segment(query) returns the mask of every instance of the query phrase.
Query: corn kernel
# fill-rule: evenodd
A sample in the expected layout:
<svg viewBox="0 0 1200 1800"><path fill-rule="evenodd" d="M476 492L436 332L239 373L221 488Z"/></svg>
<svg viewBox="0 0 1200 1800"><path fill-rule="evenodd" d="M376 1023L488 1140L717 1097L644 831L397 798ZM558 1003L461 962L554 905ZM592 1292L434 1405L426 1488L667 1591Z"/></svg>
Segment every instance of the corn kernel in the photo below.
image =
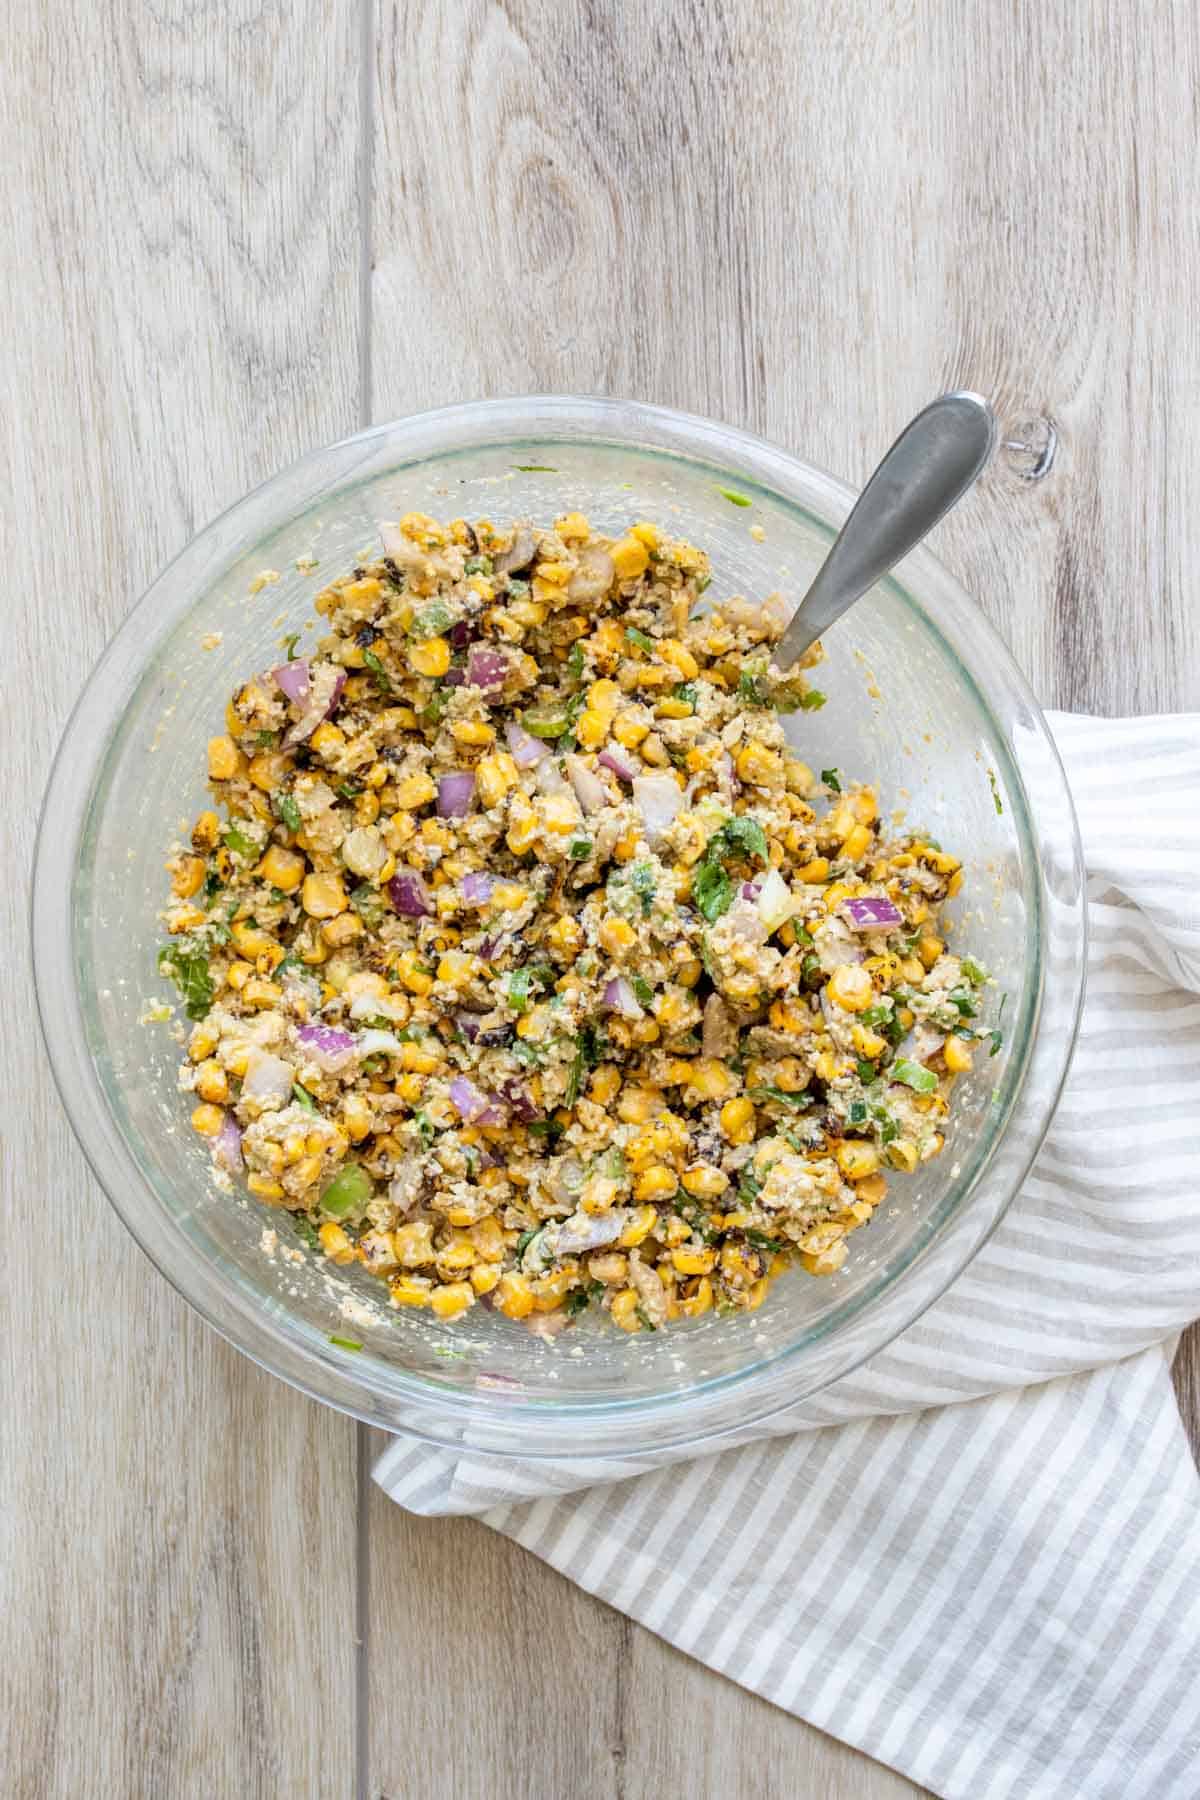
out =
<svg viewBox="0 0 1200 1800"><path fill-rule="evenodd" d="M952 1035L947 1038L943 1047L943 1056L947 1070L956 1074L969 1072L973 1065L973 1055L969 1045L956 1035Z"/></svg>
<svg viewBox="0 0 1200 1800"><path fill-rule="evenodd" d="M611 1303L610 1314L613 1323L626 1332L633 1334L643 1329L638 1312L639 1301L636 1290L627 1287L615 1295Z"/></svg>
<svg viewBox="0 0 1200 1800"><path fill-rule="evenodd" d="M209 740L207 748L207 763L209 778L213 780L222 780L231 779L237 774L242 761L241 755L232 739L227 736L218 736Z"/></svg>
<svg viewBox="0 0 1200 1800"><path fill-rule="evenodd" d="M676 639L665 639L659 647L661 656L676 669L684 681L693 681L699 676L699 665L693 654Z"/></svg>
<svg viewBox="0 0 1200 1800"><path fill-rule="evenodd" d="M218 845L220 829L217 813L208 808L199 814L193 826L191 837L193 848L202 852L214 849Z"/></svg>
<svg viewBox="0 0 1200 1800"><path fill-rule="evenodd" d="M601 923L598 934L601 945L611 956L617 956L634 945L637 941L636 934L627 922L609 914Z"/></svg>
<svg viewBox="0 0 1200 1800"><path fill-rule="evenodd" d="M294 892L304 878L305 862L303 857L272 843L261 861L256 872L260 877L286 893Z"/></svg>
<svg viewBox="0 0 1200 1800"><path fill-rule="evenodd" d="M498 752L481 758L476 767L476 786L482 805L489 809L499 804L510 790L517 785L518 771L512 756L507 752Z"/></svg>
<svg viewBox="0 0 1200 1800"><path fill-rule="evenodd" d="M525 1317L533 1311L535 1299L529 1279L522 1274L511 1272L503 1275L496 1289L496 1307L508 1317L518 1319Z"/></svg>
<svg viewBox="0 0 1200 1800"><path fill-rule="evenodd" d="M301 895L302 908L309 916L321 919L330 919L347 909L348 901L340 875L334 873L310 874L304 879Z"/></svg>
<svg viewBox="0 0 1200 1800"><path fill-rule="evenodd" d="M743 1095L725 1102L720 1110L719 1119L722 1132L733 1144L744 1144L752 1142L755 1134L755 1108L753 1102Z"/></svg>
<svg viewBox="0 0 1200 1800"><path fill-rule="evenodd" d="M220 1132L224 1123L224 1114L218 1106L210 1104L200 1104L193 1110L190 1121L193 1129L199 1134L207 1136L215 1136Z"/></svg>
<svg viewBox="0 0 1200 1800"><path fill-rule="evenodd" d="M857 1200L868 1204L873 1207L879 1204L886 1197L887 1187L886 1178L877 1172L856 1183L855 1190Z"/></svg>
<svg viewBox="0 0 1200 1800"><path fill-rule="evenodd" d="M495 741L495 728L485 721L470 719L456 719L451 723L450 730L456 741L469 747L486 747Z"/></svg>
<svg viewBox="0 0 1200 1800"><path fill-rule="evenodd" d="M248 1176L246 1182L247 1189L258 1198L270 1202L281 1202L285 1197L285 1191L279 1182L271 1178L254 1173Z"/></svg>
<svg viewBox="0 0 1200 1800"><path fill-rule="evenodd" d="M856 1022L851 1031L851 1037L855 1050L860 1058L872 1061L881 1056L887 1048L886 1040L870 1029Z"/></svg>
<svg viewBox="0 0 1200 1800"><path fill-rule="evenodd" d="M841 856L855 863L866 855L872 843L872 834L866 825L858 823L851 830L841 844Z"/></svg>
<svg viewBox="0 0 1200 1800"><path fill-rule="evenodd" d="M639 1201L649 1201L666 1198L675 1194L678 1189L678 1179L674 1171L661 1166L648 1169L637 1178L634 1187L634 1198Z"/></svg>
<svg viewBox="0 0 1200 1800"><path fill-rule="evenodd" d="M855 1140L845 1140L837 1147L836 1160L843 1174L851 1181L862 1180L876 1173L879 1167L879 1152L873 1143Z"/></svg>
<svg viewBox="0 0 1200 1800"><path fill-rule="evenodd" d="M216 1104L222 1104L229 1099L229 1086L226 1072L217 1061L210 1059L201 1063L196 1074L195 1090L200 1096L202 1100Z"/></svg>
<svg viewBox="0 0 1200 1800"><path fill-rule="evenodd" d="M587 692L588 709L600 714L605 720L610 720L621 705L622 693L618 684L610 679L601 679L591 684Z"/></svg>
<svg viewBox="0 0 1200 1800"><path fill-rule="evenodd" d="M309 741L312 748L323 757L331 757L345 747L346 741L345 735L337 726L324 721L314 732Z"/></svg>
<svg viewBox="0 0 1200 1800"><path fill-rule="evenodd" d="M700 1249L680 1247L672 1250L671 1261L676 1271L685 1276L708 1275L716 1265L716 1252L710 1248Z"/></svg>
<svg viewBox="0 0 1200 1800"><path fill-rule="evenodd" d="M341 1226L328 1221L318 1228L318 1235L325 1257L339 1265L346 1265L357 1260L355 1245Z"/></svg>
<svg viewBox="0 0 1200 1800"><path fill-rule="evenodd" d="M834 1274L844 1264L847 1254L847 1246L844 1239L839 1239L824 1249L813 1252L802 1252L800 1261L807 1272L815 1276L826 1276Z"/></svg>
<svg viewBox="0 0 1200 1800"><path fill-rule="evenodd" d="M545 828L557 835L568 834L577 829L580 822L579 808L573 797L566 793L545 796L540 803L540 812Z"/></svg>
<svg viewBox="0 0 1200 1800"><path fill-rule="evenodd" d="M918 957L926 970L932 968L944 951L944 944L942 940L931 934L921 936L916 947Z"/></svg>
<svg viewBox="0 0 1200 1800"><path fill-rule="evenodd" d="M397 1278L388 1285L393 1302L401 1306L423 1307L429 1305L431 1296L431 1289L428 1282L421 1278L405 1275Z"/></svg>
<svg viewBox="0 0 1200 1800"><path fill-rule="evenodd" d="M635 748L644 741L649 734L649 725L632 713L627 711L616 717L612 725L612 734L625 748Z"/></svg>
<svg viewBox="0 0 1200 1800"><path fill-rule="evenodd" d="M911 1174L916 1167L919 1159L917 1147L910 1139L898 1139L889 1145L886 1152L889 1163L894 1167Z"/></svg>
<svg viewBox="0 0 1200 1800"><path fill-rule="evenodd" d="M712 1198L724 1192L729 1186L729 1177L720 1169L712 1165L698 1164L686 1170L682 1178L685 1189L690 1193L699 1197Z"/></svg>
<svg viewBox="0 0 1200 1800"><path fill-rule="evenodd" d="M428 774L422 771L411 775L396 783L396 806L403 809L410 809L426 804L436 797L436 784Z"/></svg>
<svg viewBox="0 0 1200 1800"><path fill-rule="evenodd" d="M598 749L604 742L608 734L608 717L592 708L587 708L581 712L576 722L576 733L582 746L586 749Z"/></svg>
<svg viewBox="0 0 1200 1800"><path fill-rule="evenodd" d="M657 1214L653 1205L643 1204L635 1210L629 1222L617 1240L618 1247L625 1249L632 1248L642 1243L657 1223Z"/></svg>
<svg viewBox="0 0 1200 1800"><path fill-rule="evenodd" d="M835 968L828 982L826 991L831 1001L845 1010L853 1012L862 1011L870 1004L874 994L874 988L869 974L857 964L843 964Z"/></svg>
<svg viewBox="0 0 1200 1800"><path fill-rule="evenodd" d="M680 1302L680 1310L683 1315L690 1318L702 1316L712 1309L713 1301L713 1290L711 1281L705 1276L698 1281L694 1293L685 1296Z"/></svg>
<svg viewBox="0 0 1200 1800"><path fill-rule="evenodd" d="M450 666L451 654L449 642L444 638L435 636L413 645L408 649L408 663L417 675L429 678L439 678L447 673Z"/></svg>
<svg viewBox="0 0 1200 1800"><path fill-rule="evenodd" d="M782 779L783 769L781 759L771 751L759 744L752 742L743 747L736 757L735 766L740 779L752 785L763 786L772 786Z"/></svg>
<svg viewBox="0 0 1200 1800"><path fill-rule="evenodd" d="M425 971L415 950L410 950L405 952L395 962L395 973L399 981L411 994L424 995L429 993L433 986L433 978Z"/></svg>
<svg viewBox="0 0 1200 1800"><path fill-rule="evenodd" d="M617 579L622 583L637 579L646 572L649 562L647 546L632 535L618 541L612 546L611 553Z"/></svg>

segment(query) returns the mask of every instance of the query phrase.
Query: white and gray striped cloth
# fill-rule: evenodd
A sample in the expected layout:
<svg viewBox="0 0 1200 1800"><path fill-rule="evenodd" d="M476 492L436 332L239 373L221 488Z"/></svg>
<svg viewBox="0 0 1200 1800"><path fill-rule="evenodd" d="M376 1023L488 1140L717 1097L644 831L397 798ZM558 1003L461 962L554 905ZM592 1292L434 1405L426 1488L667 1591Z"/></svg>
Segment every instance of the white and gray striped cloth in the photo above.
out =
<svg viewBox="0 0 1200 1800"><path fill-rule="evenodd" d="M1176 1333L1200 1312L1200 715L1111 722L1056 714L1050 720L1076 798L1089 874L1091 937L1088 996L1073 1070L1044 1148L1016 1203L976 1261L923 1319L854 1376L683 1469L686 1451L627 1463L500 1463L399 1438L376 1463L375 1478L398 1503L422 1513L476 1513L583 1586L721 1672L953 1800L1195 1800L1200 1791L1200 1490L1168 1374Z"/></svg>

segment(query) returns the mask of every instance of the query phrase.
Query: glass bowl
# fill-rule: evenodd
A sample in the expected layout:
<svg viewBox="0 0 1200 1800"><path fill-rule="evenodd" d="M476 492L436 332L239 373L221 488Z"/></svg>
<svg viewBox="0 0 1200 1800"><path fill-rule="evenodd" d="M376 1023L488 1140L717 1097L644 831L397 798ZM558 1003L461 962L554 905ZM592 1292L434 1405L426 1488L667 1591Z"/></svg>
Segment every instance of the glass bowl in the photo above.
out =
<svg viewBox="0 0 1200 1800"><path fill-rule="evenodd" d="M276 661L283 632L306 629L319 585L373 551L377 520L405 513L546 519L575 508L609 532L650 517L707 548L714 564L712 595L801 595L854 499L847 487L762 440L696 417L619 401L550 397L453 406L382 427L309 455L211 523L155 582L103 656L68 723L45 798L35 871L32 934L42 1026L61 1095L84 1151L119 1215L160 1271L208 1321L257 1362L318 1398L379 1426L496 1454L611 1456L712 1439L814 1393L880 1349L931 1304L985 1241L1014 1195L1041 1141L1068 1065L1081 1000L1085 930L1080 848L1066 780L1037 703L996 635L933 555L918 551L831 632L819 681L828 705L787 721L805 761L880 782L881 800L965 858L955 929L995 974L992 1008L1005 993L1002 1049L959 1082L946 1151L911 1178L895 1177L874 1221L851 1238L848 1262L832 1279L786 1273L754 1315L715 1316L631 1337L587 1315L551 1344L479 1306L451 1325L390 1304L383 1283L300 1252L288 1213L218 1190L175 1083L179 1031L152 1019L154 1003L176 998L156 969L167 847L206 801L203 749L239 679ZM280 578L251 594L252 577L267 568Z"/></svg>

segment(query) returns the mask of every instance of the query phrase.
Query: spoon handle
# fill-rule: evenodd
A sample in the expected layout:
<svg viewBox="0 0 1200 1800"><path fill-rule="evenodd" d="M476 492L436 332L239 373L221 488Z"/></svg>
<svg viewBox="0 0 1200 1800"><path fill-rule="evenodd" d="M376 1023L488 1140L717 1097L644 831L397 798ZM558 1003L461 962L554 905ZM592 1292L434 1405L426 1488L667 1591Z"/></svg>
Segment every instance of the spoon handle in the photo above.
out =
<svg viewBox="0 0 1200 1800"><path fill-rule="evenodd" d="M987 400L964 390L935 399L908 424L886 453L860 495L813 582L784 631L772 661L785 670L867 590L913 549L977 479L991 456L997 437L997 419Z"/></svg>

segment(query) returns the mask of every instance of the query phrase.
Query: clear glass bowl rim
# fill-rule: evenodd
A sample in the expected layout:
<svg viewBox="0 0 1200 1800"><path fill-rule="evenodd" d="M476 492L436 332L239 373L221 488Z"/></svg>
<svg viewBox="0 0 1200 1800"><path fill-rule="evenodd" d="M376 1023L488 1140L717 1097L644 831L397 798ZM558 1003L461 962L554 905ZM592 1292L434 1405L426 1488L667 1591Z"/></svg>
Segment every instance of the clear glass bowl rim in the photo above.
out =
<svg viewBox="0 0 1200 1800"><path fill-rule="evenodd" d="M85 1037L72 926L74 873L91 801L127 699L159 644L228 565L351 479L380 448L395 469L484 443L594 443L673 455L761 488L829 531L841 524L857 495L838 479L753 434L671 409L600 397L537 395L450 405L377 426L309 453L253 490L205 527L160 574L123 622L90 675L64 730L43 801L31 891L31 939L40 1022L54 1077L76 1139L114 1209L155 1266L208 1323L256 1363L318 1400L372 1423L441 1445L545 1459L578 1453L581 1427L589 1454L633 1455L672 1443L707 1444L763 1420L852 1372L922 1316L969 1263L1001 1219L1040 1147L1069 1068L1082 1002L1086 947L1082 852L1065 773L1039 707L1002 640L945 568L924 548L913 553L894 575L906 602L932 624L918 594L934 588L967 623L993 684L1010 695L1037 741L1036 765L1009 740L1009 755L1030 823L1027 786L1041 786L1072 841L1057 846L1055 906L1040 907L1040 996L996 1150L1024 1104L1019 1144L1001 1181L980 1193L995 1151L954 1206L933 1274L918 1281L914 1258L901 1266L909 1287L901 1296L893 1272L854 1307L888 1295L875 1330L858 1330L842 1356L826 1354L818 1377L806 1380L802 1365L806 1339L697 1391L547 1409L491 1391L473 1394L398 1375L386 1396L355 1371L370 1364L316 1352L221 1279L218 1269L168 1219L137 1165L106 1100ZM1011 738L993 706L979 697L1004 739ZM63 945L71 946L69 972L63 969ZM1047 1017L1058 1024L1050 1034L1038 1027Z"/></svg>

